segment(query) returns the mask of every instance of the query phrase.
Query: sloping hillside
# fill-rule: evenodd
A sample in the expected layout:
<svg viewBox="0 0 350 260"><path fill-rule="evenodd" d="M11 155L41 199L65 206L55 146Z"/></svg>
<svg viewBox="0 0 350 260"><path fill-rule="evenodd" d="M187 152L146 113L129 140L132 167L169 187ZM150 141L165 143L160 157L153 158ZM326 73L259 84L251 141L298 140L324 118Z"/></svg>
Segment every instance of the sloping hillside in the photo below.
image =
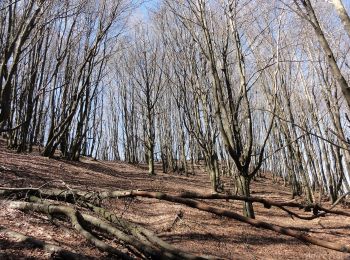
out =
<svg viewBox="0 0 350 260"><path fill-rule="evenodd" d="M320 247L303 243L296 239L270 231L255 228L241 222L194 209L183 205L150 198L118 198L102 204L120 218L129 220L153 231L160 238L182 250L197 255L208 255L228 259L349 259L349 255ZM133 190L160 191L173 194L185 191L210 193L210 185L207 175L198 168L195 176L186 176L174 174L163 174L159 169L156 176L149 176L146 169L142 166L134 166L119 162L94 161L88 158L83 158L80 163L46 158L36 154L17 154L5 148L2 141L0 152L0 186L5 187L30 187L72 189L87 191L107 190ZM113 257L98 250L77 233L65 219L52 219L45 215L32 212L24 212L8 207L10 198L1 201L0 222L1 229L7 228L59 246L70 251L74 251L83 257L99 259L112 259ZM350 244L350 218L334 215L307 221L293 218L285 212L275 208L268 209L255 203L257 219L308 232L311 236L348 245ZM17 242L0 232L0 259L48 259L52 256L44 250L31 248L27 242ZM290 191L280 184L272 182L271 176L267 174L253 183L253 195L278 201L291 201ZM210 205L241 213L241 202L236 201L214 200L216 201L204 201ZM113 239L113 245L128 255L130 251ZM337 206L338 209L347 210L344 206ZM101 234L97 234L102 239L106 238Z"/></svg>

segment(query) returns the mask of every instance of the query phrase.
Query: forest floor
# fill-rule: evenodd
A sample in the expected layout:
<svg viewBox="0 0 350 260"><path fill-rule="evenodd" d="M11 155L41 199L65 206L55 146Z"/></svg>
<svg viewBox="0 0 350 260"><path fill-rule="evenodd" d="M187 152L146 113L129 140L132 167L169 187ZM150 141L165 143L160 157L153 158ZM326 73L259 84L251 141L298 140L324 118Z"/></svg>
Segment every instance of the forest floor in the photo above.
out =
<svg viewBox="0 0 350 260"><path fill-rule="evenodd" d="M227 259L350 259L350 255L299 242L299 240L270 231L256 228L234 220L204 212L181 205L154 199L140 198L112 200L114 201L105 206L119 216L130 220L154 231L159 237L181 249L196 254L205 254ZM134 166L119 162L95 161L85 157L79 162L72 162L63 160L44 158L37 153L25 154L18 154L5 148L5 143L0 141L0 186L17 187L45 187L76 188L82 190L119 190L136 189L150 191L160 191L174 194L184 191L194 191L204 193L210 193L210 185L208 176L198 169L195 175L186 176L177 174L162 174L159 168L156 176L148 176L146 166ZM62 221L58 223L51 220L47 217L36 213L24 213L7 207L3 201L0 205L0 225L31 236L55 243L67 249L72 249L91 259L108 259L105 254L97 250L71 228L69 224ZM288 214L273 207L269 210L256 203L255 208L257 219L296 229L307 230L312 236L349 245L350 241L350 219L345 217L329 215L325 217L308 221L304 220L292 219ZM273 182L270 174L266 174L252 183L253 195L280 201L291 201L291 194L288 188L279 183ZM4 237L0 235L0 259L49 259L49 254L38 249L27 248L25 244L10 242ZM207 201L206 203L241 213L241 203L236 201L217 201Z"/></svg>

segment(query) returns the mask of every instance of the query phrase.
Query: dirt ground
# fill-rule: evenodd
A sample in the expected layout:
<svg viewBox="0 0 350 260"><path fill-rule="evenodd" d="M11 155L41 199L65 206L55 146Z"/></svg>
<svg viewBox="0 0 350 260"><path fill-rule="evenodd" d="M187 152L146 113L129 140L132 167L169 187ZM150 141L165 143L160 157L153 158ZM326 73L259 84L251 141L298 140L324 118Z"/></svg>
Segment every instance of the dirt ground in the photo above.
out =
<svg viewBox="0 0 350 260"><path fill-rule="evenodd" d="M132 199L128 198L113 201L105 205L119 216L131 220L152 230L161 238L181 249L192 253L210 255L226 259L350 259L350 255L303 243L293 238L270 231L254 228L249 225L177 204L153 199L139 198ZM195 175L188 177L176 174L163 174L158 167L157 176L148 176L146 166L134 166L119 162L94 161L85 157L79 162L72 162L42 157L38 153L26 154L18 154L6 149L3 140L0 144L0 186L17 187L62 187L77 188L83 190L116 190L135 189L151 191L161 191L173 194L184 191L210 192L210 185L208 176L198 169ZM0 205L0 225L59 245L65 248L74 250L91 259L111 259L93 247L81 237L65 222L58 220L54 221L43 215L32 213L26 213L8 208L4 201ZM307 230L311 236L350 245L350 219L345 217L331 216L310 221L293 219L285 213L275 208L267 209L257 204L255 208L257 219L288 227ZM0 259L48 259L49 255L42 250L28 248L24 243L13 243L0 235ZM286 201L291 199L290 190L279 183L273 183L271 177L267 174L262 178L258 178L252 185L253 195L280 201ZM209 204L241 213L241 203L236 201L206 201Z"/></svg>

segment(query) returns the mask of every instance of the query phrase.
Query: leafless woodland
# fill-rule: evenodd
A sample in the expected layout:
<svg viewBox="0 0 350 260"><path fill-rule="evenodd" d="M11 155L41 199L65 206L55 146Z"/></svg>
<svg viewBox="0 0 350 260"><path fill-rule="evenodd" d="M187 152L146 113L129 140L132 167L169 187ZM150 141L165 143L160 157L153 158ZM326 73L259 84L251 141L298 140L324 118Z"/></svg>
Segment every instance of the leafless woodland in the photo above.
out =
<svg viewBox="0 0 350 260"><path fill-rule="evenodd" d="M191 191L171 194L158 190L144 191L131 188L88 191L77 188L23 185L9 185L4 176L0 188L0 197L11 208L54 216L63 214L76 231L98 249L115 257L133 259L199 259L216 257L189 253L166 243L149 230L126 219L117 219L103 201L129 197L151 198L169 201L237 220L259 228L268 229L309 243L349 254L350 245L321 239L296 230L260 220L254 209L259 203L268 208L275 207L295 218L310 220L334 214L340 216L349 224L350 160L350 17L350 1L346 0L161 0L157 1L113 0L0 0L0 132L7 148L19 154L37 152L42 156L58 160L77 162L84 158L102 161L119 161L132 165L147 166L148 175L166 174L196 178L196 170L205 171L210 192ZM251 185L264 176L269 176L291 192L290 200L284 201L252 196ZM80 258L77 254L50 243L34 239L33 244L69 258ZM238 200L242 204L239 212L205 204L213 200ZM91 229L98 229L128 246L128 252L120 250L94 234ZM0 231L10 237L26 236L3 226Z"/></svg>

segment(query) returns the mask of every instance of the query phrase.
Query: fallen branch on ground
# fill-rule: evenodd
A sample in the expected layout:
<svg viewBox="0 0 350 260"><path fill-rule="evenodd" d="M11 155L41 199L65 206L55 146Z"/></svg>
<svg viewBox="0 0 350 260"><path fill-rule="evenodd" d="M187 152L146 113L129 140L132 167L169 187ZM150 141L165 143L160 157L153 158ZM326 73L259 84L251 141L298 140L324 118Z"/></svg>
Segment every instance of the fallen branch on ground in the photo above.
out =
<svg viewBox="0 0 350 260"><path fill-rule="evenodd" d="M168 252L179 257L181 259L198 259L198 256L193 255L179 250L161 239L155 234L151 231L139 225L134 224L124 219L118 217L113 213L108 211L102 207L98 207L90 203L82 203L81 205L88 208L97 214L101 216L106 219L112 223L125 230L126 232L131 234L141 241L142 241L149 245L155 245L165 252ZM203 256L203 258L208 259L213 259L209 256Z"/></svg>
<svg viewBox="0 0 350 260"><path fill-rule="evenodd" d="M45 204L33 203L18 201L14 201L9 204L11 208L23 210L31 210L42 213L52 215L56 214L63 215L67 216L69 218L72 225L76 230L92 244L102 251L115 255L123 259L133 259L133 258L122 252L109 245L95 237L93 234L84 228L81 222L81 213L72 208L65 206L60 206L51 204L49 205Z"/></svg>
<svg viewBox="0 0 350 260"><path fill-rule="evenodd" d="M294 237L304 242L320 246L326 248L342 252L350 253L350 246L344 245L337 243L327 241L312 237L302 232L287 228L276 225L262 221L260 221L243 216L234 212L223 209L210 206L202 202L170 195L164 193L158 192L133 191L130 196L137 196L157 199L162 200L183 204L193 208L212 213L220 216L224 216L230 218L249 224L257 228L261 228L270 230L289 236Z"/></svg>
<svg viewBox="0 0 350 260"><path fill-rule="evenodd" d="M284 208L285 207L295 207L307 209L307 207L315 209L312 211L317 214L316 217L329 213L349 216L349 212L326 209L316 204L307 206L294 202L276 202L256 197L246 197L230 195L212 194L182 193L176 196L174 196L159 192L133 191L114 191L88 192L69 190L40 190L31 188L29 189L0 189L0 195L13 195L19 197L24 196L28 198L30 194L38 195L42 198L48 198L66 201L77 204L86 206L94 211L106 216L105 218L109 220L113 218L109 212L89 202L100 202L105 199L111 198L140 197L154 198L182 204L221 216L225 216L251 225L255 227L271 230L281 234L297 238L301 241L342 252L346 252L350 253L350 246L331 242L312 237L302 232L273 224L248 218L234 212L227 210L210 206L200 201L194 200L188 198L205 199L234 199L261 203L266 207L275 206L281 208L291 214L304 218ZM135 234L140 240L142 240L142 235ZM318 214L319 210L325 211Z"/></svg>
<svg viewBox="0 0 350 260"><path fill-rule="evenodd" d="M193 260L216 259L218 258L203 256L198 256L183 252L170 246L159 238L152 238L157 241L162 241L158 244L146 243L142 240L137 239L137 238L122 231L115 226L113 226L109 223L98 218L81 212L67 206L56 205L52 204L48 201L39 199L39 198L32 196L28 199L35 202L12 201L9 205L12 208L23 210L31 210L42 213L53 215L58 214L67 216L70 220L73 227L91 243L101 250L117 256L123 259L133 259L133 258L98 239L89 231L85 227L87 223L104 232L111 235L121 241L126 245L131 246L137 250L141 256L146 256L143 258L162 259L188 259ZM125 225L128 222L124 220L118 220ZM130 225L129 228L137 228L137 225ZM129 232L135 234L136 230L132 232ZM146 234L151 232L145 231Z"/></svg>
<svg viewBox="0 0 350 260"><path fill-rule="evenodd" d="M205 194L190 192L182 192L184 193L177 194L176 197L194 199L198 199L215 200L219 199L224 200L236 200L263 204L265 208L277 207L295 217L306 220L310 220L330 214L340 215L350 217L350 212L332 209L346 196L343 196L334 203L331 208L327 209L319 204L304 204L292 201L288 202L282 202L274 201L259 197L248 197L237 195L215 194ZM66 190L58 189L21 188L14 188L0 187L0 196L18 195L19 199L27 195L32 195L40 197L58 200L63 200L67 202L75 203L78 201L88 201L97 204L106 199L136 196L144 191L133 190L111 191L103 191L99 192L93 191ZM287 207L302 209L305 211L313 211L313 216L302 216L285 208Z"/></svg>
<svg viewBox="0 0 350 260"><path fill-rule="evenodd" d="M336 203L332 205L330 209L325 208L318 204L303 204L295 202L279 202L266 199L258 197L248 197L236 195L216 194L204 194L189 192L184 192L177 195L177 197L195 199L215 199L232 200L236 200L263 204L265 208L271 208L272 206L277 207L299 218L309 220L325 215L325 213L347 216L350 216L350 212L343 211L337 210L332 210L340 201L340 200ZM306 211L313 211L314 216L306 217L301 216L297 214L286 209L286 207L290 207L294 208L303 209ZM317 213L320 211L325 211L322 213Z"/></svg>

